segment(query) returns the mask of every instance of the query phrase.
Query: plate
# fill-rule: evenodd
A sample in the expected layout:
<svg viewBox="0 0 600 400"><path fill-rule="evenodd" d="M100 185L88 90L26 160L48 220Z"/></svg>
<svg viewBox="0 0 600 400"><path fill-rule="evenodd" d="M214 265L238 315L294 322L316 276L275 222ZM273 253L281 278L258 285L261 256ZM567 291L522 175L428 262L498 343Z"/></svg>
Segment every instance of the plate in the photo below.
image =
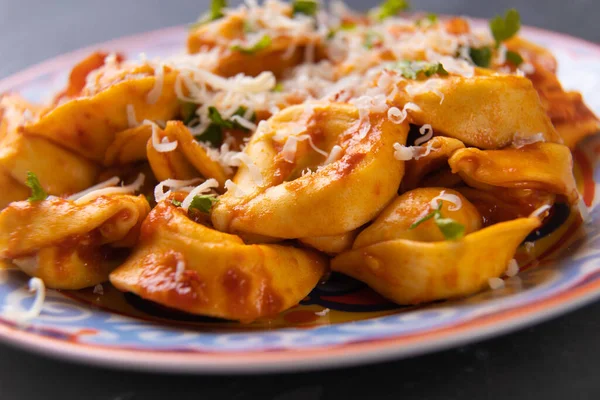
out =
<svg viewBox="0 0 600 400"><path fill-rule="evenodd" d="M26 326L17 326L5 317L9 306L26 309L33 303L33 296L26 289L27 277L16 270L0 270L0 337L4 342L49 355L97 365L168 372L241 373L309 370L337 366L347 366L417 355L509 332L566 312L600 298L600 198L597 194L600 177L600 138L590 138L574 152L574 169L580 191L590 213L589 223L584 223L565 206L555 207L550 223L527 239L537 243L529 252L522 246L517 255L523 270L518 276L507 280L504 289L484 292L462 300L441 302L422 307L399 307L388 302L357 281L335 275L328 283L320 285L299 305L272 319L265 319L246 325L174 313L160 308L131 295L123 295L105 283L103 295L93 293L92 289L76 292L48 291L42 314ZM175 27L104 43L56 58L0 81L0 92L17 91L32 101L44 101L64 85L69 70L78 60L99 49L121 52L133 58L143 51L150 58L184 50L186 27ZM559 62L559 77L566 87L581 91L590 107L600 114L600 47L582 40L534 28L523 28L522 36L552 49Z"/></svg>

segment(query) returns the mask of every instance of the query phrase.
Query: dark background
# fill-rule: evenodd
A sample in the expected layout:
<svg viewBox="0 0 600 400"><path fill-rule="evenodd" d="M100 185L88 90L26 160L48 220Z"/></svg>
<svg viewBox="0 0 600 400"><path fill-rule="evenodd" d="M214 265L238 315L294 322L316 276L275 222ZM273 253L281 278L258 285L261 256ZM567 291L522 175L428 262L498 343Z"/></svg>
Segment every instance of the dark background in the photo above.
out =
<svg viewBox="0 0 600 400"><path fill-rule="evenodd" d="M312 373L242 377L165 376L105 370L55 361L0 345L0 400L40 399L87 400L245 399L308 400L346 398L385 399L561 399L600 399L600 303L595 303L571 314L520 332L484 342L439 353L390 363ZM71 0L55 1L33 0L0 0L0 79L38 62L81 47L126 35L191 22L207 7L208 0L177 0L168 2L155 0ZM524 23L581 37L596 43L600 42L600 0L486 0L413 0L413 9L488 18L512 6L520 10ZM348 0L356 8L369 8L375 1Z"/></svg>

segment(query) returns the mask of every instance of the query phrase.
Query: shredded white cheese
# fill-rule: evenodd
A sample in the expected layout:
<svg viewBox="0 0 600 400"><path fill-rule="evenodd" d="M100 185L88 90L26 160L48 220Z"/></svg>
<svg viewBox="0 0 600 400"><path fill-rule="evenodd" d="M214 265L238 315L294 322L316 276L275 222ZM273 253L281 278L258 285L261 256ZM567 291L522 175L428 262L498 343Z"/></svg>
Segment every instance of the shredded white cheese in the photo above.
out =
<svg viewBox="0 0 600 400"><path fill-rule="evenodd" d="M164 84L164 65L160 64L154 68L155 76L155 83L152 89L148 93L145 101L149 104L155 104L159 99L162 93Z"/></svg>
<svg viewBox="0 0 600 400"><path fill-rule="evenodd" d="M140 124L137 120L134 106L131 104L126 105L126 109L128 124L129 128L133 128L139 126Z"/></svg>
<svg viewBox="0 0 600 400"><path fill-rule="evenodd" d="M533 135L525 135L518 132L514 134L513 139L512 146L515 148L521 148L528 145L540 142L545 142L546 140L544 134L540 132Z"/></svg>
<svg viewBox="0 0 600 400"><path fill-rule="evenodd" d="M516 260L514 258L509 261L507 269L505 273L507 277L512 277L516 276L519 272L519 266Z"/></svg>
<svg viewBox="0 0 600 400"><path fill-rule="evenodd" d="M236 162L237 166L245 165L247 167L252 179L257 186L262 186L264 183L264 179L260 170L254 163L250 156L246 153L240 152L234 156L232 161Z"/></svg>
<svg viewBox="0 0 600 400"><path fill-rule="evenodd" d="M437 209L439 205L438 201L446 201L452 203L453 205L448 207L448 211L456 211L462 208L462 200L457 195L451 194L446 193L445 190L442 190L439 195L435 197L430 201L430 205L433 209Z"/></svg>
<svg viewBox="0 0 600 400"><path fill-rule="evenodd" d="M5 314L9 318L20 324L24 324L38 317L41 313L46 294L46 289L43 281L38 278L34 277L29 280L28 284L30 292L35 292L35 299L30 309L24 312L20 311L16 311L12 309L8 309Z"/></svg>
<svg viewBox="0 0 600 400"><path fill-rule="evenodd" d="M124 186L120 187L107 187L90 192L89 192L73 201L77 204L83 204L91 201L101 196L113 194L127 194L134 193L140 189L143 185L145 178L144 174L140 173L134 182L129 185Z"/></svg>
<svg viewBox="0 0 600 400"><path fill-rule="evenodd" d="M115 176L103 182L97 184L83 191L79 192L67 197L67 200L75 201L84 196L88 194L97 190L115 186L122 180L119 177Z"/></svg>
<svg viewBox="0 0 600 400"><path fill-rule="evenodd" d="M183 274L185 271L186 266L184 261L180 260L178 260L176 265L175 278L176 281L179 282L182 280L183 276Z"/></svg>
<svg viewBox="0 0 600 400"><path fill-rule="evenodd" d="M242 197L246 195L245 191L244 191L236 184L232 181L228 179L225 183L225 187L228 191L229 192L233 192L234 197Z"/></svg>
<svg viewBox="0 0 600 400"><path fill-rule="evenodd" d="M420 145L430 140L433 136L433 129L431 125L429 124L425 124L419 129L419 133L423 136L415 140L415 145L419 146Z"/></svg>
<svg viewBox="0 0 600 400"><path fill-rule="evenodd" d="M169 142L167 137L164 137L162 141L160 140L158 132L158 128L157 124L153 122L148 120L144 120L143 123L145 125L150 125L152 129L152 134L151 138L152 144L154 148L157 152L169 152L175 150L177 147L178 143L177 141Z"/></svg>
<svg viewBox="0 0 600 400"><path fill-rule="evenodd" d="M491 289L494 290L500 289L504 287L505 286L505 282L501 278L493 277L495 278L490 278L488 279L488 283Z"/></svg>
<svg viewBox="0 0 600 400"><path fill-rule="evenodd" d="M156 202L158 203L167 199L172 192L172 190L180 190L190 192L192 189L189 188L190 185L195 185L202 180L199 178L188 180L181 180L169 179L162 181L155 187L154 192L154 197ZM165 192L165 187L172 188Z"/></svg>
<svg viewBox="0 0 600 400"><path fill-rule="evenodd" d="M322 317L326 316L330 311L330 309L328 308L326 308L321 311L315 312L315 315Z"/></svg>
<svg viewBox="0 0 600 400"><path fill-rule="evenodd" d="M194 197L198 195L210 192L214 188L218 188L219 184L217 180L213 178L211 178L202 183L192 190L190 192L187 197L183 201L181 207L187 211Z"/></svg>
<svg viewBox="0 0 600 400"><path fill-rule="evenodd" d="M532 218L532 217L543 218L542 216L550 209L551 209L551 205L544 205L540 207L532 212L529 217Z"/></svg>
<svg viewBox="0 0 600 400"><path fill-rule="evenodd" d="M323 165L327 165L336 161L340 159L343 153L343 151L342 147L338 145L334 145L326 160L324 161Z"/></svg>

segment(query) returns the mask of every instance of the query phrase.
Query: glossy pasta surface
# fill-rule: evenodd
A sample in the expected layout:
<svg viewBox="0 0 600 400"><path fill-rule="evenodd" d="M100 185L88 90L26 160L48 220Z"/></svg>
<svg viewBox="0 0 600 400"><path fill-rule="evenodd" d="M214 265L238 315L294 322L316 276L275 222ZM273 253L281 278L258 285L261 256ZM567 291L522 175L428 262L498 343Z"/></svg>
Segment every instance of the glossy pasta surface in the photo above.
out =
<svg viewBox="0 0 600 400"><path fill-rule="evenodd" d="M576 92L565 91L556 77L557 64L551 52L519 36L519 15L512 9L485 29L474 29L466 19L407 13L391 0L363 15L337 3L330 7L315 1L267 1L226 8L220 0L189 29L185 54L159 59L126 59L118 53L94 52L73 68L66 86L47 104L33 104L13 93L0 94L0 258L55 289L78 290L106 283L165 309L203 316L246 322L272 317L297 305L332 274L344 274L363 282L390 301L404 306L472 295L515 273L515 253L528 235L542 227L558 205L577 209L579 195L573 174L572 148L599 129L599 121Z"/></svg>

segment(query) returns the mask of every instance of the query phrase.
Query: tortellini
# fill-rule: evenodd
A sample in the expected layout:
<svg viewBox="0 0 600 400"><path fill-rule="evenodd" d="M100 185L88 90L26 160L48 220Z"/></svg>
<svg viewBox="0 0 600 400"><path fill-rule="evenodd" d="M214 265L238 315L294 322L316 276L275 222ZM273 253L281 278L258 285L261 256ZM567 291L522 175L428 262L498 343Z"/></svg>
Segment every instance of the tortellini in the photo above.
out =
<svg viewBox="0 0 600 400"><path fill-rule="evenodd" d="M128 260L110 275L111 283L120 290L133 292L143 298L173 308L191 313L248 322L261 317L274 315L298 303L314 288L326 271L328 261L321 255L312 251L274 244L258 245L247 245L237 236L219 232L190 220L183 210L163 201L154 209L143 224L140 242Z"/></svg>
<svg viewBox="0 0 600 400"><path fill-rule="evenodd" d="M501 223L479 230L481 218L478 212L466 199L456 192L445 191L461 199L461 209L452 211L456 204L449 203L447 208L442 198L444 218L449 215L466 223L465 236L457 240L443 240L431 220L411 230L410 226L419 218L419 212L429 207L434 194L439 195L440 189L426 188L407 192L390 205L374 223L359 235L352 250L338 255L332 260L331 268L365 282L379 293L398 304L417 304L442 299L464 296L475 293L487 286L489 278L497 278L503 274L516 249L528 234L541 224L537 217L523 218Z"/></svg>
<svg viewBox="0 0 600 400"><path fill-rule="evenodd" d="M403 162L394 158L393 143L405 143L408 130L408 124L395 125L381 115L373 115L366 124L359 124L358 109L349 105L332 103L325 105L316 105L307 112L306 106L294 106L286 109L268 120L267 128L256 132L245 151L252 164L240 167L233 181L240 192L229 191L221 197L212 214L212 221L217 229L232 232L238 231L284 238L298 238L316 236L332 236L350 231L369 221L386 205L396 192L404 173ZM285 136L278 143L275 135L294 129L303 118L307 118L304 140L293 135ZM339 154L328 164L324 164L334 150ZM286 151L290 140L294 140L294 151ZM324 154L320 154L310 146L318 147ZM260 170L261 177L257 177L254 169ZM361 130L362 125L368 129Z"/></svg>
<svg viewBox="0 0 600 400"><path fill-rule="evenodd" d="M20 268L29 275L41 278L48 287L60 289L79 289L95 285L107 281L109 272L118 265L118 249L133 246L137 241L140 226L150 209L145 196L117 195L98 197L90 201L79 202L56 198L33 202L24 201L12 203L0 213L0 258L11 260Z"/></svg>

